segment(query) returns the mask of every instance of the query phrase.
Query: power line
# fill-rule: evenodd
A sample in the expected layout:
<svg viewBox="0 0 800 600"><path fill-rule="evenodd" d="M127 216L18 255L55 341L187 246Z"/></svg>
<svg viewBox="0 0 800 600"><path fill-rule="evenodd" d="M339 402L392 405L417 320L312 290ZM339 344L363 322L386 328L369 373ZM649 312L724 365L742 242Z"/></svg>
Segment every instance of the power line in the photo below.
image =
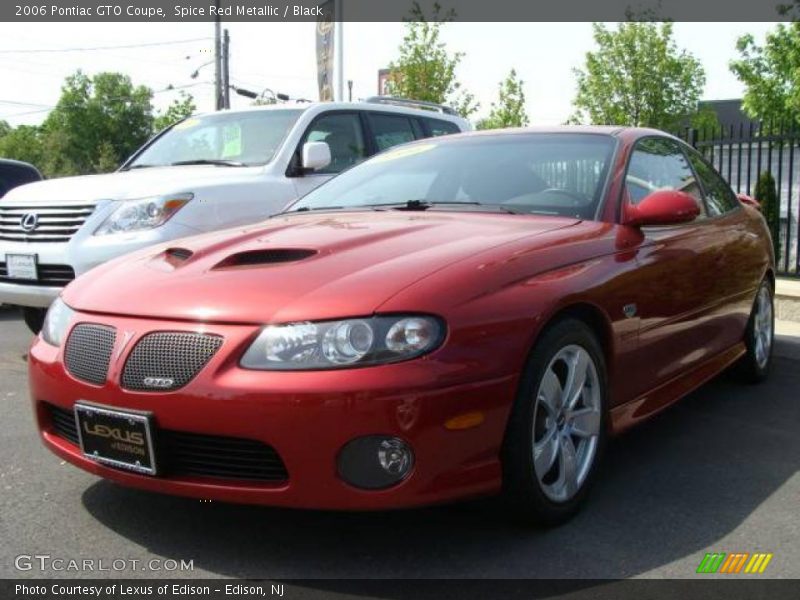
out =
<svg viewBox="0 0 800 600"><path fill-rule="evenodd" d="M182 44L208 40L212 38L206 37L201 38L145 43L118 45L87 47L61 48L31 49L22 49L0 50L0 54L54 53L69 52L77 52L120 49L149 47Z"/></svg>

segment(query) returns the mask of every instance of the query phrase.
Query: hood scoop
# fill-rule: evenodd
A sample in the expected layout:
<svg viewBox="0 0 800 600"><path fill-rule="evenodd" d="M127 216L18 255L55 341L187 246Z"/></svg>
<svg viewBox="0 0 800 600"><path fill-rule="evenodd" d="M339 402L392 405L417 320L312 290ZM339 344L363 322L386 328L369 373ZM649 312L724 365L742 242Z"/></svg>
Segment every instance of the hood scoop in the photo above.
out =
<svg viewBox="0 0 800 600"><path fill-rule="evenodd" d="M272 248L247 251L234 254L225 259L216 265L214 269L269 265L301 261L317 254L317 250L293 248Z"/></svg>

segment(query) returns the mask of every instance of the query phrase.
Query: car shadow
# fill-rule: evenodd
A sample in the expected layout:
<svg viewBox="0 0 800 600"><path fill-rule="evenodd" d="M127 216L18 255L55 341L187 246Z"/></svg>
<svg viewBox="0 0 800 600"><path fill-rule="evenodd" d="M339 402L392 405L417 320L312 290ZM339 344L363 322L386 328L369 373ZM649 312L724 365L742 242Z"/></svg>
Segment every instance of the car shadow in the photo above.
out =
<svg viewBox="0 0 800 600"><path fill-rule="evenodd" d="M552 530L525 529L506 522L498 503L491 499L450 506L390 512L348 513L278 509L200 502L131 490L100 480L83 491L83 506L105 527L160 556L176 559L194 559L194 567L222 577L283 579L350 578L622 578L638 575L700 552L728 534L800 469L800 438L792 426L800 421L800 404L795 400L800 378L796 361L776 356L772 377L760 386L746 386L724 375L648 422L612 441L596 485L584 510L569 523ZM308 583L310 588L359 594L364 586L322 581ZM382 589L380 597L407 598L400 588L393 592ZM574 586L595 585L588 581Z"/></svg>

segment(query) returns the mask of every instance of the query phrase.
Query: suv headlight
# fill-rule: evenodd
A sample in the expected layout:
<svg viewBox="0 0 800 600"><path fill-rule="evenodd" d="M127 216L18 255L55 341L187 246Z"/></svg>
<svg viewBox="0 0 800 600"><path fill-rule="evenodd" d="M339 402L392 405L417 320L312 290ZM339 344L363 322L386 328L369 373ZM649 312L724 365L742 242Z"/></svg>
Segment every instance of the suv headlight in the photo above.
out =
<svg viewBox="0 0 800 600"><path fill-rule="evenodd" d="M57 347L61 345L62 341L75 312L60 299L62 298L57 298L51 305L47 312L41 332L42 339L49 344Z"/></svg>
<svg viewBox="0 0 800 600"><path fill-rule="evenodd" d="M402 315L331 321L303 322L265 326L244 355L240 363L243 368L265 370L321 370L391 363L412 359L432 351L443 342L445 331L444 324L438 319L430 316Z"/></svg>
<svg viewBox="0 0 800 600"><path fill-rule="evenodd" d="M155 228L165 223L186 204L194 197L192 193L165 196L121 201L120 206L110 215L105 220L95 232L95 235L103 235L138 231Z"/></svg>

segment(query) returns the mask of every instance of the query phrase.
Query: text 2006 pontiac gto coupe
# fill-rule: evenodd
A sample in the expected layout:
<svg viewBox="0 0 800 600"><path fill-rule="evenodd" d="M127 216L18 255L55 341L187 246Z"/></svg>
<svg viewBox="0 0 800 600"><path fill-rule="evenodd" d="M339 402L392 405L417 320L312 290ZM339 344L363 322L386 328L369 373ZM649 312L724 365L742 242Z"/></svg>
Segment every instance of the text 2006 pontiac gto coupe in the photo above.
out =
<svg viewBox="0 0 800 600"><path fill-rule="evenodd" d="M159 492L228 501L311 508L366 509L413 506L501 492L513 512L537 523L556 524L573 514L588 492L608 436L653 415L733 364L751 382L765 378L769 367L773 333L773 262L768 231L752 200L739 199L699 153L658 131L611 128L560 128L457 135L398 147L361 164L305 196L286 211L250 228L209 234L139 252L100 267L70 285L52 308L30 351L30 385L41 435L48 449L81 468L119 483Z"/></svg>

